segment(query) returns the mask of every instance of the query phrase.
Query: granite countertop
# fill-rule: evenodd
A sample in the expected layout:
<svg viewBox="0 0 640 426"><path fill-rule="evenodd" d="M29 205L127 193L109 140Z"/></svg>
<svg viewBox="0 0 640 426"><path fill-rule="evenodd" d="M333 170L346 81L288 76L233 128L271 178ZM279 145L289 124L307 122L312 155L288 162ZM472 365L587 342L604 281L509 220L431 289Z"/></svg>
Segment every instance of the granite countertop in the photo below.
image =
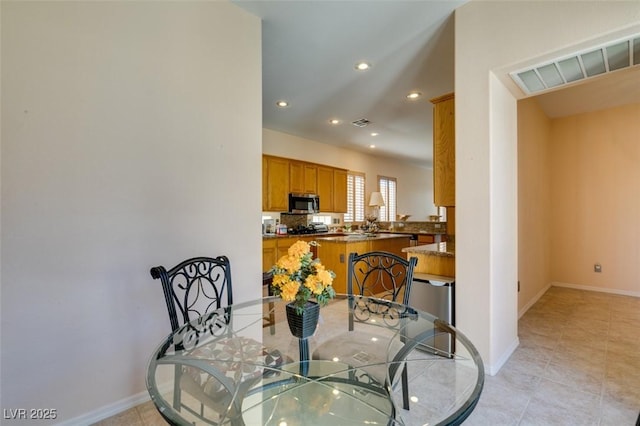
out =
<svg viewBox="0 0 640 426"><path fill-rule="evenodd" d="M322 241L341 242L345 243L350 242L377 240L400 238L406 238L409 236L407 234L385 233L375 233L371 234L359 233L353 233L347 234L323 237L317 239Z"/></svg>
<svg viewBox="0 0 640 426"><path fill-rule="evenodd" d="M271 239L276 238L280 239L285 238L292 238L315 237L319 237L340 236L347 235L343 233L329 232L317 232L319 233L301 234L262 234L263 239Z"/></svg>
<svg viewBox="0 0 640 426"><path fill-rule="evenodd" d="M431 231L425 230L410 230L396 229L390 230L382 229L377 232L382 233L391 233L409 235L442 235L447 233L446 229L435 230Z"/></svg>
<svg viewBox="0 0 640 426"><path fill-rule="evenodd" d="M402 252L408 253L440 256L447 257L455 257L455 243L451 242L443 242L437 243L403 248Z"/></svg>

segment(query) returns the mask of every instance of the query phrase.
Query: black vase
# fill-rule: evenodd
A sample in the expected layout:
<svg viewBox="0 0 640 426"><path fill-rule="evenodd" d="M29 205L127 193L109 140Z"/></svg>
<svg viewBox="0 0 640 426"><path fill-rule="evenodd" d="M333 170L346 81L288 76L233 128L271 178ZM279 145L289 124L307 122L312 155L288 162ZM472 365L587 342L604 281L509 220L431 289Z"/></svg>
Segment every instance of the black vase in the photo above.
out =
<svg viewBox="0 0 640 426"><path fill-rule="evenodd" d="M316 329L318 321L320 309L320 305L316 302L308 301L304 307L301 314L298 313L296 307L293 303L288 303L286 306L286 313L289 327L292 334L301 339L305 339L313 335Z"/></svg>

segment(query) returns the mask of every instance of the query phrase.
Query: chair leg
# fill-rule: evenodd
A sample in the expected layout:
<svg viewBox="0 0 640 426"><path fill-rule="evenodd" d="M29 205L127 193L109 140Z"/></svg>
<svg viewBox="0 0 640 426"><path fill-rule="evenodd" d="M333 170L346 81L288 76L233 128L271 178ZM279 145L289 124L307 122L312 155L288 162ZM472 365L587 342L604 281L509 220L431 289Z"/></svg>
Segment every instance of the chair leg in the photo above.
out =
<svg viewBox="0 0 640 426"><path fill-rule="evenodd" d="M409 410L409 402L408 381L408 374L406 362L403 368L401 380L402 380L403 405L404 410Z"/></svg>
<svg viewBox="0 0 640 426"><path fill-rule="evenodd" d="M275 318L274 305L275 305L272 301L268 303L269 310L269 314L268 319L270 326L270 334L273 335L275 334Z"/></svg>

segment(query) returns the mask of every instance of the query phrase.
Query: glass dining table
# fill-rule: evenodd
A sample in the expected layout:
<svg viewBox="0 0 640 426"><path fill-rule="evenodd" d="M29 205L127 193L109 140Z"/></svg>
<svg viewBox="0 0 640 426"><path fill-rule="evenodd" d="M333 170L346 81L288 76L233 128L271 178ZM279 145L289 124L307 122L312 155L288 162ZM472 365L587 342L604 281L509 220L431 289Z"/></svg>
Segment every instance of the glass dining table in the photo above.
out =
<svg viewBox="0 0 640 426"><path fill-rule="evenodd" d="M306 340L292 336L285 315L285 302L278 298L269 297L237 304L211 312L179 328L160 344L150 359L146 381L151 398L162 416L169 424L257 425L291 426L304 425L453 425L462 423L475 408L484 384L484 365L474 345L458 330L428 313L386 300L356 296L339 295L322 308L316 332ZM356 340L353 333L361 333L371 339L371 344L355 347L350 356L336 356ZM402 408L401 371L408 368L409 411ZM434 335L445 333L450 342L445 348L435 345ZM263 323L270 315L275 321Z"/></svg>

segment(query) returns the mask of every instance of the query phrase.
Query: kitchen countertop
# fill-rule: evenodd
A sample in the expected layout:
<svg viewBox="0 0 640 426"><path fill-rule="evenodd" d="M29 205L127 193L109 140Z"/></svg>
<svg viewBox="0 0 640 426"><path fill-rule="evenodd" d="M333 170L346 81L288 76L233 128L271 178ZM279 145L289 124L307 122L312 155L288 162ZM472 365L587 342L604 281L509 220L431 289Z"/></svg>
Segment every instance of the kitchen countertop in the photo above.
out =
<svg viewBox="0 0 640 426"><path fill-rule="evenodd" d="M327 241L343 243L352 242L364 241L377 240L392 239L397 238L408 238L408 234L384 233L365 234L355 233L351 234L346 234L323 237L317 238L318 240L323 241Z"/></svg>
<svg viewBox="0 0 640 426"><path fill-rule="evenodd" d="M442 242L440 243L428 244L424 245L408 247L402 249L402 252L408 253L419 254L432 255L446 257L455 257L455 243L449 242Z"/></svg>
<svg viewBox="0 0 640 426"><path fill-rule="evenodd" d="M317 238L319 237L340 236L347 235L343 233L329 232L317 232L319 233L301 234L262 234L263 239L271 239L278 238L276 239L295 238L313 237Z"/></svg>
<svg viewBox="0 0 640 426"><path fill-rule="evenodd" d="M389 233L409 235L442 235L447 233L446 229L436 230L432 231L422 230L404 230L400 229L388 230L382 229L377 232L382 233Z"/></svg>

